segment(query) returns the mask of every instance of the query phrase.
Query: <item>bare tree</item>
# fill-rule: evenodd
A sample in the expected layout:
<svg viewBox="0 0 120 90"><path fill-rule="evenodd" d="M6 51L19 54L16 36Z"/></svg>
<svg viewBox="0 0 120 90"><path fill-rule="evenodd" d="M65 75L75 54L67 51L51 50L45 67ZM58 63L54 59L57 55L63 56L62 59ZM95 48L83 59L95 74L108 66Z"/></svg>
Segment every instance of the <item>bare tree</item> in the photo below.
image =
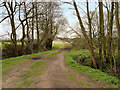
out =
<svg viewBox="0 0 120 90"><path fill-rule="evenodd" d="M16 57L18 55L17 48L17 37L16 33L15 20L14 16L16 13L17 2L16 1L14 6L13 3L14 2L2 2L5 4L3 6L5 7L8 14L8 17L4 18L1 22L7 18L9 17L11 25L12 31L11 35L11 39L15 49L14 48L14 53Z"/></svg>
<svg viewBox="0 0 120 90"><path fill-rule="evenodd" d="M93 49L88 37L86 33L85 28L83 25L83 23L80 15L76 4L75 0L73 0L73 4L76 11L77 16L79 21L80 26L85 39L87 44L88 44L89 52L90 50L91 59L93 63L95 68L97 69L97 66L95 58Z"/></svg>

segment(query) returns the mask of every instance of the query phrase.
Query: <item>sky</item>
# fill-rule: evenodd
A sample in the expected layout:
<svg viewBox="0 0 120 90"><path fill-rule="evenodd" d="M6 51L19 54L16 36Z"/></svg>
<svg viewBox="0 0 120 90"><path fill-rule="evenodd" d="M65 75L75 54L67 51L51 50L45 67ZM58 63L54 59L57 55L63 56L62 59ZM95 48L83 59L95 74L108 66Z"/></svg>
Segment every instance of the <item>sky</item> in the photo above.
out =
<svg viewBox="0 0 120 90"><path fill-rule="evenodd" d="M68 22L71 27L75 27L76 23L77 21L78 23L77 16L73 15L75 14L75 11L73 5L69 5L69 4L62 3L60 7L61 7L61 11L63 12L63 16L67 19ZM5 33L6 35L8 30L9 32L11 28L9 23L7 22L10 20L5 20L4 22L0 23L0 36L4 35ZM86 5L85 1L87 0L81 0L82 3L76 3L84 10L79 9L81 17L85 15L85 14L83 10L87 11L86 10L85 3ZM90 0L91 2L89 4L90 11L93 11L97 6L96 2L93 2L98 0ZM4 9L2 8L0 8L0 13L4 11ZM66 0L64 1L69 1L71 3L73 2L70 0ZM17 32L20 37L20 34L19 33L21 32Z"/></svg>
<svg viewBox="0 0 120 90"><path fill-rule="evenodd" d="M68 22L72 27L76 21L78 21L76 16L75 15L74 16L75 12L73 5L65 4L64 3L61 7L63 10L63 15L67 18ZM86 8L84 4L87 4L85 2L83 3L78 3L81 8L84 10L79 9L81 17L82 16L86 15L85 14L85 12L83 10L87 11L86 10ZM89 5L90 11L93 11L97 5L95 2L91 2Z"/></svg>

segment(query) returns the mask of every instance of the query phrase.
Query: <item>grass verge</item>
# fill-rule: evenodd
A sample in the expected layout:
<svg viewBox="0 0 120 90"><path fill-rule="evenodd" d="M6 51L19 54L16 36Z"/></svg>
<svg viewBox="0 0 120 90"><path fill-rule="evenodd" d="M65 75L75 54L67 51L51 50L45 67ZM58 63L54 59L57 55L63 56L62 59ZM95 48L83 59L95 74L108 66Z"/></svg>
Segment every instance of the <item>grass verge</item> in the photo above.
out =
<svg viewBox="0 0 120 90"><path fill-rule="evenodd" d="M14 68L15 65L25 61L28 61L28 59L23 59L19 60L14 60L8 61L3 63L2 66L3 67L5 68L2 68L2 69L2 73L1 71L0 74L3 73L1 74L6 74L7 72L13 68ZM6 66L8 67L5 67Z"/></svg>
<svg viewBox="0 0 120 90"><path fill-rule="evenodd" d="M53 49L58 49L60 47L65 47L65 45L63 44L53 44Z"/></svg>
<svg viewBox="0 0 120 90"><path fill-rule="evenodd" d="M60 46L65 46L60 44L56 44L54 45L52 50L43 52L37 53L26 55L15 57L4 59L0 61L0 63L2 63L2 66L2 67L10 65L16 64L20 62L24 61L24 58L32 57L39 56L39 55L48 53L53 52L53 51L58 49ZM0 65L1 65L1 64L0 64Z"/></svg>
<svg viewBox="0 0 120 90"><path fill-rule="evenodd" d="M120 87L120 80L113 76L110 76L103 72L99 70L91 68L87 66L83 66L79 64L74 60L73 60L71 56L74 54L74 55L77 54L77 51L72 51L71 49L71 51L65 54L65 60L68 65L73 68L89 76L90 77L94 80L99 82L103 82L102 81L107 83L113 86L113 87L117 87L116 88Z"/></svg>
<svg viewBox="0 0 120 90"><path fill-rule="evenodd" d="M64 46L60 44L56 44L54 45L52 50L43 52L37 53L26 55L15 57L5 59L1 60L0 61L0 67L3 68L1 67L6 67L7 65L7 68L2 69L2 72L0 72L1 75L1 73L4 74L6 73L14 67L13 65L15 65L22 62L29 60L24 58L26 58L38 56L42 54L44 54L52 52L57 49L61 46Z"/></svg>

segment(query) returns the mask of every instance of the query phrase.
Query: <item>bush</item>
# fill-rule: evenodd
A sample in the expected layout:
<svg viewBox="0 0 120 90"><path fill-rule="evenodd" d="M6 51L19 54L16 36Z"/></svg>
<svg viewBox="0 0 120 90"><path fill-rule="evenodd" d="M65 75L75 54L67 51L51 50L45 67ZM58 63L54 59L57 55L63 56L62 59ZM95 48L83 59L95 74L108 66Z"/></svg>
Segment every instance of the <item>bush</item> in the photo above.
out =
<svg viewBox="0 0 120 90"><path fill-rule="evenodd" d="M2 49L2 59L13 57L17 57L15 55L15 49L13 44L11 43L3 43L2 46L3 46ZM22 45L20 44L17 45L18 56L22 56L23 54L22 49ZM32 51L30 49L29 50L25 44L24 55L27 55L32 53ZM33 48L33 52L35 53L39 52L37 51L38 47L38 44L36 43L34 43ZM62 44L56 45L58 44L54 45L52 50L55 50L59 48L60 47L64 47L64 45ZM44 51L41 47L40 53L41 52L45 51L45 49Z"/></svg>
<svg viewBox="0 0 120 90"><path fill-rule="evenodd" d="M77 56L76 55L80 56L78 55L81 54L85 52L88 53L86 55L89 53L85 50L71 50L71 51L65 54L65 60L68 65L73 68L83 73L84 73L93 79L93 80L101 82L102 81L106 82L107 83L112 85L117 88L120 87L120 80L117 78L113 76L108 75L100 70L91 68L92 67L84 66L80 65L82 64L78 64L74 59L73 61L73 57L71 57L75 55L75 59Z"/></svg>
<svg viewBox="0 0 120 90"><path fill-rule="evenodd" d="M13 44L5 44L3 45L2 54L2 58L5 59L3 58L15 57L15 49ZM18 56L21 56L22 55L21 48L22 48L21 45L19 45L17 46Z"/></svg>

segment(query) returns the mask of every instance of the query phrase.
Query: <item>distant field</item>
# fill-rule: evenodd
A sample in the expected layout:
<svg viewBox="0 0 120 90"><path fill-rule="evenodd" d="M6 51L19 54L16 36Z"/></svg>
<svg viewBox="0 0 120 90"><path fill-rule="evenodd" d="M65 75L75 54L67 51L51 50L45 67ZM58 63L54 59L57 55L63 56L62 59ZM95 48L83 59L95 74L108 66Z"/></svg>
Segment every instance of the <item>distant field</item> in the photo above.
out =
<svg viewBox="0 0 120 90"><path fill-rule="evenodd" d="M9 44L13 42L11 42L0 42L3 44ZM22 43L21 42L17 42L18 45Z"/></svg>
<svg viewBox="0 0 120 90"><path fill-rule="evenodd" d="M0 42L0 47L3 47L5 43L6 44L11 44L11 42ZM21 45L21 42L17 42L18 45Z"/></svg>
<svg viewBox="0 0 120 90"><path fill-rule="evenodd" d="M60 40L55 40L54 39L53 44L66 44L69 43L61 40Z"/></svg>
<svg viewBox="0 0 120 90"><path fill-rule="evenodd" d="M64 47L64 44L68 43L63 41L58 40L57 41L53 41L53 47L55 44L58 48L60 46ZM12 42L0 42L0 47L2 47L2 45L6 44L10 44ZM17 42L18 45L21 45L21 42Z"/></svg>

